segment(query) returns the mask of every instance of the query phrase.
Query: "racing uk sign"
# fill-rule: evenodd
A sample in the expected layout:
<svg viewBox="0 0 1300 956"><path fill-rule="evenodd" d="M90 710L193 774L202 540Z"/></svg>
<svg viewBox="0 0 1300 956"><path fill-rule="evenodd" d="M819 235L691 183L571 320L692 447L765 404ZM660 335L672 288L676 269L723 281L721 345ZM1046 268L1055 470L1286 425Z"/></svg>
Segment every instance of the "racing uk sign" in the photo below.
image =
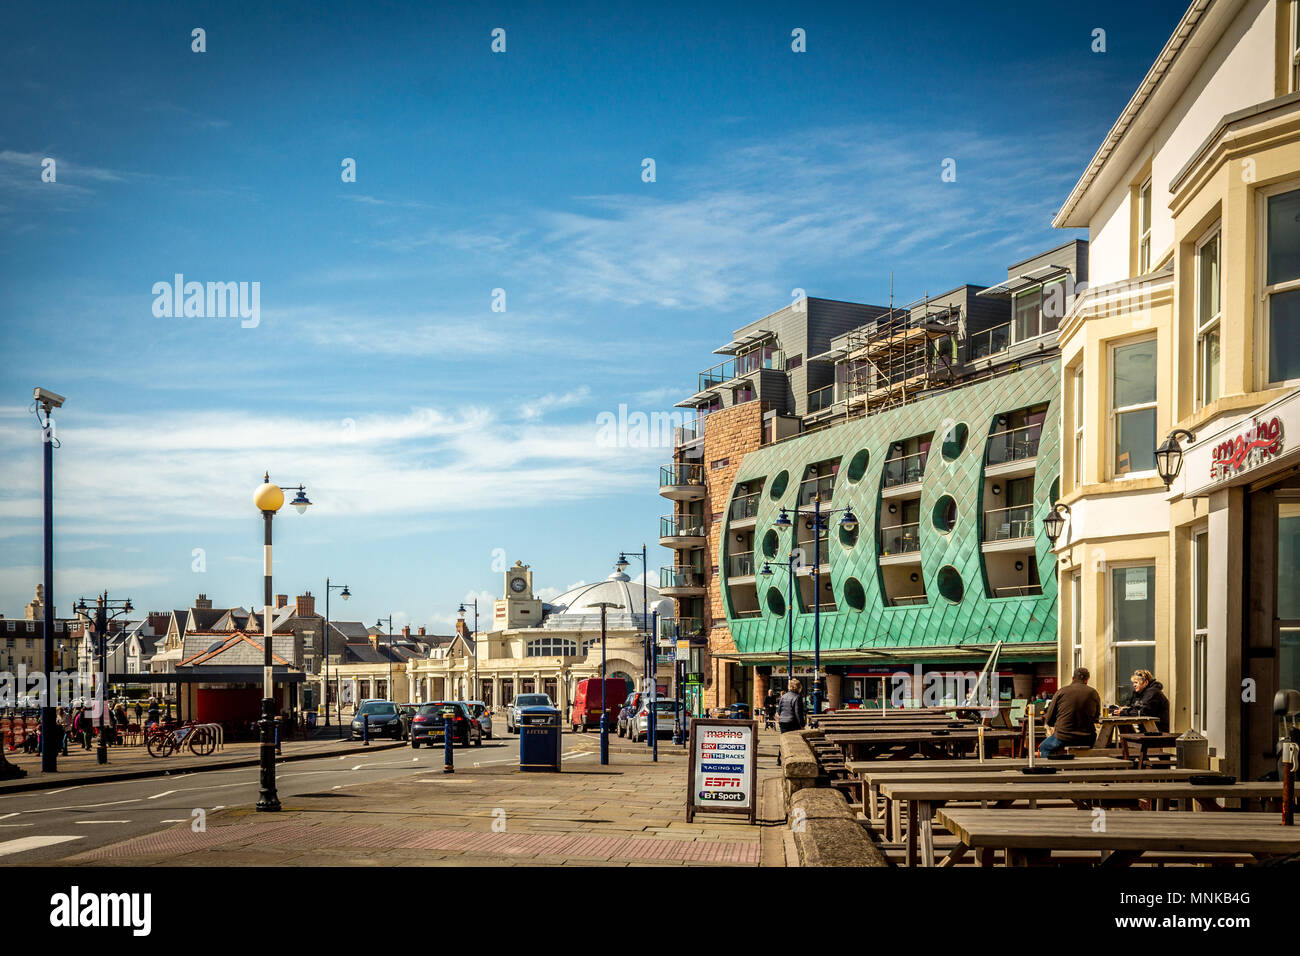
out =
<svg viewBox="0 0 1300 956"><path fill-rule="evenodd" d="M687 822L692 821L695 812L742 813L748 815L751 823L756 821L755 781L756 777L756 723L751 721L700 718L692 721L688 786Z"/></svg>

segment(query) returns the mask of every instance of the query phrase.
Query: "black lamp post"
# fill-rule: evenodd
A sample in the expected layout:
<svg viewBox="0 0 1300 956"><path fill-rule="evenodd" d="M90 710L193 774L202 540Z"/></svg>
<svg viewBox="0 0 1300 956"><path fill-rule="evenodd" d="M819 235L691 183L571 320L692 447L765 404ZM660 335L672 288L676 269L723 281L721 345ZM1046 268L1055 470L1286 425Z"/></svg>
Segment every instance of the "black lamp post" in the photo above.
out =
<svg viewBox="0 0 1300 956"><path fill-rule="evenodd" d="M646 546L643 542L640 558L643 564L643 606L641 626L644 632L648 626L650 611L648 605L648 560ZM653 682L655 675L650 664L649 648L652 638L648 633L643 639L643 675ZM615 569L620 573L624 573L629 564L628 553L625 551L621 553ZM633 550L632 557L638 557Z"/></svg>
<svg viewBox="0 0 1300 956"><path fill-rule="evenodd" d="M65 397L38 386L34 391L37 419L42 428L43 462L43 549L44 553L43 584L43 668L46 680L46 690L41 709L41 736L43 741L51 741L56 722L55 711L51 694L53 686L55 628L53 582L53 449L59 445L52 419L52 409L63 407ZM41 747L41 768L43 773L57 772L57 749L47 744ZM45 413L41 420L40 411Z"/></svg>
<svg viewBox="0 0 1300 956"><path fill-rule="evenodd" d="M101 691L108 681L107 657L106 650L109 621L123 614L129 614L133 609L131 601L111 601L108 597L108 591L97 595L93 622L98 642ZM96 755L96 764L103 765L108 763L105 720L107 704L102 695L99 701L99 737ZM76 614L89 622L88 606L83 596L75 607Z"/></svg>
<svg viewBox="0 0 1300 956"><path fill-rule="evenodd" d="M276 790L275 771L275 721L276 707L272 650L273 628L272 539L273 519L284 503L285 497L282 489L270 481L269 472L264 475L264 483L254 492L254 503L264 518L264 607L263 611L264 651L264 694L260 727L260 788L256 810L260 812L273 812L282 809ZM304 487L300 484L296 489L297 493L291 504L300 515L312 504L306 496Z"/></svg>
<svg viewBox="0 0 1300 956"><path fill-rule="evenodd" d="M326 611L324 629L323 651L324 661L324 680L322 688L325 713L325 727L330 727L330 716L328 703L329 691L329 677L328 673L329 657L329 639L330 613L329 609L330 593L332 589L341 589L341 599L347 601L351 595L347 585L341 586L332 585L327 576L326 589ZM341 694L336 694L336 700L340 708L339 735L342 736L341 701L337 701Z"/></svg>
<svg viewBox="0 0 1300 956"><path fill-rule="evenodd" d="M1051 546L1054 547L1062 532L1066 517L1070 512L1069 506L1061 502L1056 502L1043 520L1043 527Z"/></svg>
<svg viewBox="0 0 1300 956"><path fill-rule="evenodd" d="M1191 443L1196 442L1196 436L1186 429L1176 428L1170 433L1162 444L1156 449L1155 454L1157 472L1168 490L1180 472L1184 453L1178 439L1183 436Z"/></svg>
<svg viewBox="0 0 1300 956"><path fill-rule="evenodd" d="M482 700L479 672L477 645L477 637L479 626L477 597L471 603L474 614L474 629L471 643L473 647L474 659L474 699ZM466 605L462 602L458 609L459 618L463 623L467 610Z"/></svg>
<svg viewBox="0 0 1300 956"><path fill-rule="evenodd" d="M797 557L797 552L793 548L787 559L788 571L788 600L786 611L788 626L788 655L787 688L790 680L794 679L793 668L793 603L795 599L794 590L794 567ZM766 561L760 572L761 576L770 577L774 572Z"/></svg>
<svg viewBox="0 0 1300 956"><path fill-rule="evenodd" d="M588 606L599 607L601 622L601 671L602 707L600 729L600 764L605 765L609 764L608 743L608 720L606 666L606 620L607 608L622 609L623 605L610 602L598 602Z"/></svg>
<svg viewBox="0 0 1300 956"><path fill-rule="evenodd" d="M387 700L394 700L393 694L392 677L392 618L390 613L387 619L388 628L386 641L389 672L387 688ZM382 627L385 618L377 618L376 624L376 628Z"/></svg>
<svg viewBox="0 0 1300 956"><path fill-rule="evenodd" d="M850 508L821 510L820 505L820 495L813 495L813 511L794 510L794 522L785 508L781 509L775 527L789 528L802 517L810 517L813 534L813 557L812 574L814 622L813 713L820 714L822 701L820 663L820 534L828 529L828 520L831 515L842 512L839 524L844 531L853 532L859 524ZM797 534L792 539L792 551L797 543Z"/></svg>

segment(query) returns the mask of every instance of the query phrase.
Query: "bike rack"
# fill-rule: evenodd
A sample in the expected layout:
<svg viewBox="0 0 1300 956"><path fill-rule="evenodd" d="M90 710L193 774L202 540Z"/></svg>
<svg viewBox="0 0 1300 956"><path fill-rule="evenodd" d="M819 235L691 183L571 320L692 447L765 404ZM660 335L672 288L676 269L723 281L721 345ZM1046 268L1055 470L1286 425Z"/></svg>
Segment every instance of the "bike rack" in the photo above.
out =
<svg viewBox="0 0 1300 956"><path fill-rule="evenodd" d="M221 725L217 723L206 723L195 725L195 729L208 729L215 733L217 742L216 751L224 750L224 731Z"/></svg>

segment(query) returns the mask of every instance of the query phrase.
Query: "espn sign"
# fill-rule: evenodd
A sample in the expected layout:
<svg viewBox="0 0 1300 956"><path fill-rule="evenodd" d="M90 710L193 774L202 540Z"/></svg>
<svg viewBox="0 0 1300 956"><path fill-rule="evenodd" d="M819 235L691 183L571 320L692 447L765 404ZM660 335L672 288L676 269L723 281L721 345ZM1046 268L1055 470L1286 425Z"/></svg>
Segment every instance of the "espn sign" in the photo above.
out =
<svg viewBox="0 0 1300 956"><path fill-rule="evenodd" d="M716 812L748 815L751 823L756 822L756 746L757 724L752 721L698 718L691 722L688 779L687 822L692 821L696 812Z"/></svg>

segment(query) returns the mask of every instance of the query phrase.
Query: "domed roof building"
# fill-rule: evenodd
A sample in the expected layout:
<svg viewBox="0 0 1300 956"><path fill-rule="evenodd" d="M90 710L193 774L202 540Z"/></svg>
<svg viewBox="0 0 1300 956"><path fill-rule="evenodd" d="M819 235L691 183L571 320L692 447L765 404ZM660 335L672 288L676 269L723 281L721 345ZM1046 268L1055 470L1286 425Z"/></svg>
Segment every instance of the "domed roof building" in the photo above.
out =
<svg viewBox="0 0 1300 956"><path fill-rule="evenodd" d="M549 628L562 628L572 630L600 630L600 609L597 605L606 602L621 606L621 608L609 608L606 613L606 629L645 629L650 623L643 604L648 599L650 615L657 611L661 618L671 618L675 612L672 599L661 597L657 588L634 581L625 573L617 570L602 581L577 586L561 594L543 605L543 626Z"/></svg>

